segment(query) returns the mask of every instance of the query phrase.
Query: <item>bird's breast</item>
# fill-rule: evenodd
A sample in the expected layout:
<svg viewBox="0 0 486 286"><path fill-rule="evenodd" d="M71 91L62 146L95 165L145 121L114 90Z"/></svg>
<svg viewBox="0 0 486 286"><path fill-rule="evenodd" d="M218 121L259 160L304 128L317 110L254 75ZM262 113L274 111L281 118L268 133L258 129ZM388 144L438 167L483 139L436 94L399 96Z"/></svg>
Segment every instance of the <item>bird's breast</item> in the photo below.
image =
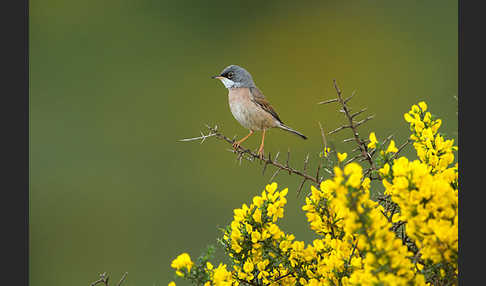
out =
<svg viewBox="0 0 486 286"><path fill-rule="evenodd" d="M273 117L269 113L265 111L254 103L251 99L250 92L248 88L234 88L229 90L228 97L230 109L235 119L244 127L248 129L255 130L261 130L264 128L274 127L275 121Z"/></svg>

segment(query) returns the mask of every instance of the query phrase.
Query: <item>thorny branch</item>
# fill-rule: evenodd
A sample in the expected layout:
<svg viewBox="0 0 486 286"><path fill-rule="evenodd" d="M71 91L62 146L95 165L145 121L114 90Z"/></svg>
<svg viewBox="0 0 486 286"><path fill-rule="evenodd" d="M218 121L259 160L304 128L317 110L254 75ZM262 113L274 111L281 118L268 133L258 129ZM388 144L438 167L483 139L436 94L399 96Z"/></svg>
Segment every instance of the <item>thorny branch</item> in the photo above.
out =
<svg viewBox="0 0 486 286"><path fill-rule="evenodd" d="M236 149L227 149L231 152L237 154L237 160L245 159L249 161L259 161L264 164L262 172L263 174L269 164L277 168L276 172L272 176L271 180L281 171L285 171L289 173L289 175L294 174L303 178L303 180L299 186L298 194L306 181L310 181L316 184L320 183L318 176L312 176L307 173L307 169L309 160L309 153L306 157L303 170L291 167L289 163L290 157L290 150L288 150L285 163L277 161L280 153L279 151L273 159L270 152L262 158L255 152L249 149L240 146ZM206 124L209 133L205 135L205 134L201 132L201 136L192 138L178 140L182 142L201 140L201 144L206 138L213 137L226 142L232 145L236 141L219 132L217 126L212 127Z"/></svg>
<svg viewBox="0 0 486 286"><path fill-rule="evenodd" d="M350 97L344 99L343 94L341 90L337 84L336 80L333 80L333 85L337 93L337 98L317 103L320 104L324 104L336 102L340 104L341 108L339 111L343 113L347 119L348 123L343 125L328 133L329 134L333 134L347 128L351 129L353 133L353 138L349 138L344 140L343 142L349 142L354 140L358 147L354 150L360 150L361 154L350 159L346 163L359 159L368 161L370 167L368 172L366 170L364 173L369 173L376 168L372 159L372 155L369 153L368 148L366 144L367 141L360 138L357 128L361 125L370 120L374 117L374 115L370 115L363 119L358 121L353 120L358 116L367 110L367 108L364 108L359 111L352 114L350 109L347 104L351 98L355 96L355 92L354 91Z"/></svg>
<svg viewBox="0 0 486 286"><path fill-rule="evenodd" d="M343 113L347 119L347 123L342 125L327 134L332 134L348 128L352 130L354 136L343 140L344 143L354 141L356 142L357 146L352 152L359 151L361 153L349 159L344 163L347 164L356 160L359 162L367 161L369 165L369 168L365 169L363 173L364 174L363 178L368 177L372 180L382 179L379 176L373 177L373 171L377 170L372 158L376 151L376 149L370 152L367 145L369 140L360 138L358 131L358 127L368 121L374 118L374 115L369 115L363 119L355 122L355 118L365 112L368 108L364 108L355 113L351 113L351 109L347 104L351 98L355 96L355 92L353 91L352 95L347 98L343 99L343 93L334 79L333 81L333 85L337 93L337 98L320 102L317 104L325 104L337 102L340 104L341 108L339 111ZM405 146L411 142L409 139L399 147L397 152L393 156L391 160L395 159ZM386 144L394 135L390 135L384 140L383 144Z"/></svg>

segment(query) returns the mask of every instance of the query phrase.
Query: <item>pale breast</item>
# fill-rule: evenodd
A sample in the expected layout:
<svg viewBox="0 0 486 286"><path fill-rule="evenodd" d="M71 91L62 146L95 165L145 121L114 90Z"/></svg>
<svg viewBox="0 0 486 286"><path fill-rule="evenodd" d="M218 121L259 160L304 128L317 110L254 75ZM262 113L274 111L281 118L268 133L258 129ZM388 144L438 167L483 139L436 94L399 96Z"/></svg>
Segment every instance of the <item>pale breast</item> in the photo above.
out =
<svg viewBox="0 0 486 286"><path fill-rule="evenodd" d="M228 97L230 109L233 115L238 122L244 127L248 129L255 130L260 130L269 128L277 126L277 122L273 116L251 101L250 93L248 88L233 88L229 90Z"/></svg>

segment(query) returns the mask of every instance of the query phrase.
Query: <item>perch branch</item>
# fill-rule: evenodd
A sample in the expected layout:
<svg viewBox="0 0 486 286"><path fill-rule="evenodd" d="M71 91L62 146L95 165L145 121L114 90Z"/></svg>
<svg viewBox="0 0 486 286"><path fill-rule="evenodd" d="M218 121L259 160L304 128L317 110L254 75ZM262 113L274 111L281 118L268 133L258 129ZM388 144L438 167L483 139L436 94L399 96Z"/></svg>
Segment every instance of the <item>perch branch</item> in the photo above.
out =
<svg viewBox="0 0 486 286"><path fill-rule="evenodd" d="M272 159L270 155L266 156L262 158L255 152L249 149L244 148L240 146L236 149L227 150L236 154L239 161L243 158L252 161L256 160L265 164L264 169L266 165L271 165L277 168L279 170L271 177L273 178L277 175L280 170L287 171L290 175L294 174L317 184L319 183L316 178L305 173L306 169L302 171L295 168L291 167L289 163L290 157L290 150L288 150L287 155L287 159L285 165L277 161L278 156ZM228 143L232 145L236 141L233 139L231 139L218 131L217 126L213 127L206 125L206 127L210 132L206 135L201 132L202 136L197 137L177 140L181 142L195 141L200 140L202 141L209 137L213 137ZM304 168L306 168L307 163L305 163Z"/></svg>

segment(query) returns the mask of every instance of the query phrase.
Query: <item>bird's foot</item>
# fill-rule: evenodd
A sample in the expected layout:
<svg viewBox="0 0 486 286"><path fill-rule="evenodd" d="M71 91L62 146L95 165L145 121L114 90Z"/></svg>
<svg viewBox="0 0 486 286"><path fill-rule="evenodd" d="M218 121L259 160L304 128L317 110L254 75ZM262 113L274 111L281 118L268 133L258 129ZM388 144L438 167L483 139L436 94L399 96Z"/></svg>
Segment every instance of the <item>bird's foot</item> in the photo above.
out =
<svg viewBox="0 0 486 286"><path fill-rule="evenodd" d="M261 160L264 160L264 149L262 148L261 147L258 151L257 155L258 155Z"/></svg>
<svg viewBox="0 0 486 286"><path fill-rule="evenodd" d="M235 151L240 147L240 142L236 141L238 142L234 142L232 145L232 146Z"/></svg>

